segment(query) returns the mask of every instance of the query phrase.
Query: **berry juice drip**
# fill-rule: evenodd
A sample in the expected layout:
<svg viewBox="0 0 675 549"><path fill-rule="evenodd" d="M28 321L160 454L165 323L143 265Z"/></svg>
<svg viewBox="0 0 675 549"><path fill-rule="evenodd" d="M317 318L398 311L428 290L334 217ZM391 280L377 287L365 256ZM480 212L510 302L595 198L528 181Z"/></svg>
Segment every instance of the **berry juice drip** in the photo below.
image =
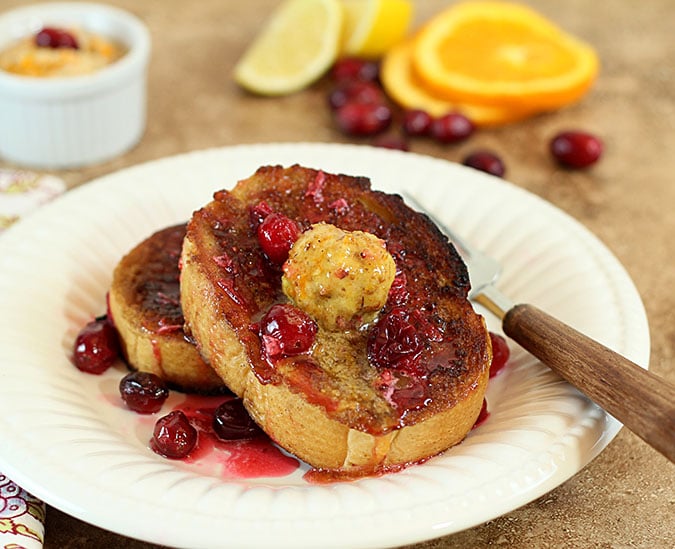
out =
<svg viewBox="0 0 675 549"><path fill-rule="evenodd" d="M267 435L254 424L243 407L240 399L229 397L217 407L213 405L217 402L212 398L188 396L185 402L177 406L174 410L183 413L197 432L197 441L192 451L181 459L185 462L196 465L224 478L238 479L287 476L299 468L300 463L297 459L287 455L274 445Z"/></svg>

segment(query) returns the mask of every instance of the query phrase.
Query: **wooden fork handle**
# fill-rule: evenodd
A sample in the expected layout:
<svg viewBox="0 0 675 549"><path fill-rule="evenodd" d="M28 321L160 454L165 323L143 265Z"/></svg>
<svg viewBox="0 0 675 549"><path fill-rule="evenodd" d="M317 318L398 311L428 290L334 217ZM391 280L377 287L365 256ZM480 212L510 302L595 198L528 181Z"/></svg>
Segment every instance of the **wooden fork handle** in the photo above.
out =
<svg viewBox="0 0 675 549"><path fill-rule="evenodd" d="M637 435L668 458L671 462L675 462L675 384L650 372L531 305L517 305L506 313L503 319L503 329L507 335L581 391Z"/></svg>

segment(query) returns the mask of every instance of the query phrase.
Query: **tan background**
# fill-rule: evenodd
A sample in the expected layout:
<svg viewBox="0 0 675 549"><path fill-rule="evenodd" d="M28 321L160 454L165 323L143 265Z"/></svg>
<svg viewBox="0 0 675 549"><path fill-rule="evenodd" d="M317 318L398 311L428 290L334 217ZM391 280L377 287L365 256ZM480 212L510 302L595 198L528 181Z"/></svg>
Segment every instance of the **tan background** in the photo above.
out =
<svg viewBox="0 0 675 549"><path fill-rule="evenodd" d="M488 145L500 153L507 164L507 179L544 198L572 215L598 236L624 264L645 302L652 336L651 370L675 381L675 213L675 38L672 0L633 1L531 0L525 2L597 47L603 70L591 94L575 107L498 129L482 130L460 146L441 146L421 139L413 143L413 151L457 161L469 150ZM279 2L272 0L116 0L109 3L126 8L144 20L152 32L153 50L149 79L149 117L147 131L140 145L123 157L102 165L60 173L71 187L126 166L200 148L271 141L349 141L335 130L326 107L326 82L306 91L280 99L265 99L244 95L231 80L231 68L259 27L262 15ZM511 547L671 548L675 546L675 467L625 428L601 455L571 480L534 502L477 528L414 546L421 549L504 546ZM556 131L570 127L587 129L603 137L607 149L601 162L589 172L571 172L558 169L547 155L547 141ZM127 547L137 549L152 547L87 525L52 508L48 510L46 545L47 549ZM438 0L417 1L417 25L451 2ZM0 12L26 2L0 0Z"/></svg>

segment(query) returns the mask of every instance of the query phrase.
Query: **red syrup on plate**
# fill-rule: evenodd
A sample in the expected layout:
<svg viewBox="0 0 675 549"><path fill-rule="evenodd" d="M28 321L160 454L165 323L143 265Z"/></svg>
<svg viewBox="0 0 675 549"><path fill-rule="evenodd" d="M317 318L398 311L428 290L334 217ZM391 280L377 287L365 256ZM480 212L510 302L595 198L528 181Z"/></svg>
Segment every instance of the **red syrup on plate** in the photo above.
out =
<svg viewBox="0 0 675 549"><path fill-rule="evenodd" d="M188 395L184 401L172 409L181 410L188 418L199 434L197 445L189 455L180 461L193 465L224 478L239 479L288 476L300 467L300 461L284 453L262 432L250 439L230 440L220 439L213 430L213 419L216 408L225 399L234 397L204 397Z"/></svg>
<svg viewBox="0 0 675 549"><path fill-rule="evenodd" d="M472 425L472 430L478 427L484 423L488 419L490 415L487 404L487 401L484 397L481 409L477 418L473 426Z"/></svg>

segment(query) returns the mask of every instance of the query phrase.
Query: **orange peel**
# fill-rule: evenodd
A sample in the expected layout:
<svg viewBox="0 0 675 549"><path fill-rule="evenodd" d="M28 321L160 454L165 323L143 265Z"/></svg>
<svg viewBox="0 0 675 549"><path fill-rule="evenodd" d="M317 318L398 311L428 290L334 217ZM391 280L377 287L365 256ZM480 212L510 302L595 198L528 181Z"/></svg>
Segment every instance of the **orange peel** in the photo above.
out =
<svg viewBox="0 0 675 549"><path fill-rule="evenodd" d="M477 126L493 126L516 122L532 115L534 111L510 107L490 106L450 101L437 95L433 91L426 88L421 80L415 73L412 61L414 40L407 40L389 50L383 58L380 73L380 80L387 94L394 102L407 109L420 109L436 117L455 111L461 112Z"/></svg>
<svg viewBox="0 0 675 549"><path fill-rule="evenodd" d="M522 5L504 2L478 1L454 5L431 19L418 34L413 50L413 65L425 88L431 90L434 95L448 101L513 108L533 111L555 109L574 102L581 98L591 86L599 70L598 57L591 46L563 31L544 17Z"/></svg>

